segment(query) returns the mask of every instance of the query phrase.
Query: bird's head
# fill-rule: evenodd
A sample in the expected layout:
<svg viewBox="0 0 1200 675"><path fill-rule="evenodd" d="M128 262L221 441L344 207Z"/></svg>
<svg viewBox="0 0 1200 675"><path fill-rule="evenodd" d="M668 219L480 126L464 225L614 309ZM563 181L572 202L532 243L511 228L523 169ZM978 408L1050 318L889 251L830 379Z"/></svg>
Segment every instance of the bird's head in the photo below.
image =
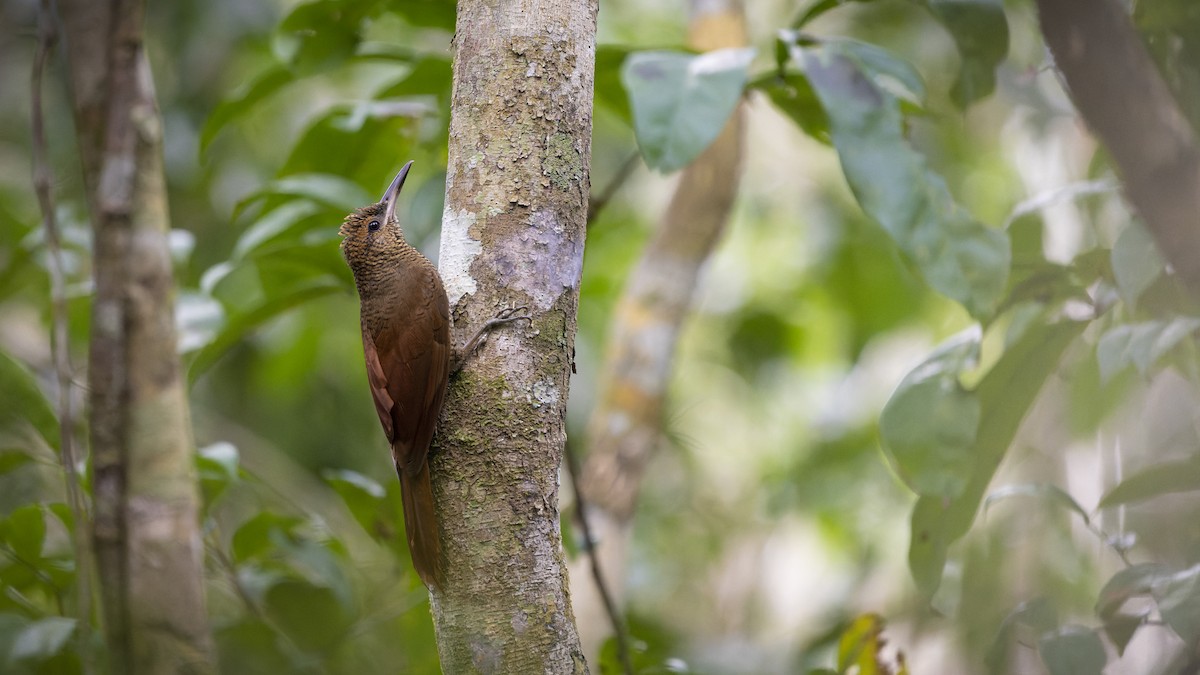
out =
<svg viewBox="0 0 1200 675"><path fill-rule="evenodd" d="M393 180L379 202L359 208L345 218L338 232L344 238L340 246L343 255L353 270L356 265L398 248L404 241L400 226L395 215L399 195L413 162L409 160Z"/></svg>

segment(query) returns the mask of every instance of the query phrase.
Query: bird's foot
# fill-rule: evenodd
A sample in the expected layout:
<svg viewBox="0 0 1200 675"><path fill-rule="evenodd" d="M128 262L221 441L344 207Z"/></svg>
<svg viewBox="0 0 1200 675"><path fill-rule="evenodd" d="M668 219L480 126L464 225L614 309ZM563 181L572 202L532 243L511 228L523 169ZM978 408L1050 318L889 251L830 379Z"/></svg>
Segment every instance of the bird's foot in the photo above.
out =
<svg viewBox="0 0 1200 675"><path fill-rule="evenodd" d="M517 314L528 310L527 305L517 307L508 307L501 310L481 327L467 343L462 351L454 371L459 370L463 364L486 340L488 334L492 329L511 322L522 320L528 320L532 326L532 316L527 314Z"/></svg>

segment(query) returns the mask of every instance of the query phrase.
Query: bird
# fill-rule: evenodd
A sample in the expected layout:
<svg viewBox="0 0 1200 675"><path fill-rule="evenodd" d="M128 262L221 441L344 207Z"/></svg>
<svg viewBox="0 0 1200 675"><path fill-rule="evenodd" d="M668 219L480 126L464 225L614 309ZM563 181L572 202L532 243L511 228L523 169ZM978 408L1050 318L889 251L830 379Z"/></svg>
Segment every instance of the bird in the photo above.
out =
<svg viewBox="0 0 1200 675"><path fill-rule="evenodd" d="M441 588L444 577L443 553L430 473L429 452L450 377L496 325L531 317L518 313L527 307L505 308L484 324L457 355L452 345L449 305L442 279L432 262L406 241L395 213L400 193L413 163L410 159L399 171L379 202L363 206L346 216L339 230L341 252L352 272L360 304L360 323L367 378L377 414L390 446L393 462L400 483L406 537L413 565L422 582L431 589Z"/></svg>

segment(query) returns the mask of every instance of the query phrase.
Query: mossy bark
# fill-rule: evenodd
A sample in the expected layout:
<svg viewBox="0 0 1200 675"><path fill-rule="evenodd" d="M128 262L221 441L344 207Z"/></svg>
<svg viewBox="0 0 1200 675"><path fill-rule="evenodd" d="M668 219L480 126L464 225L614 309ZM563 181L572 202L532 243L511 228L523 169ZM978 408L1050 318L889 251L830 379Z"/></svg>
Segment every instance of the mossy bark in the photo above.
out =
<svg viewBox="0 0 1200 675"><path fill-rule="evenodd" d="M572 360L588 198L596 0L519 0L503 3L463 0L459 1L446 200L439 267L449 295L457 345L504 306L525 306L533 321L499 327L451 381L432 457L434 485L446 555L445 588L431 597L442 668L449 673L586 673L568 592L559 525L558 470L565 443L565 414Z"/></svg>
<svg viewBox="0 0 1200 675"><path fill-rule="evenodd" d="M62 0L61 6L77 133L93 227L95 290L89 363L90 431L93 472L94 541L112 673L199 673L212 671L212 649L204 600L202 552L188 404L176 346L173 305L174 282L166 235L169 229L166 187L161 158L161 125L142 37L143 5L139 0Z"/></svg>

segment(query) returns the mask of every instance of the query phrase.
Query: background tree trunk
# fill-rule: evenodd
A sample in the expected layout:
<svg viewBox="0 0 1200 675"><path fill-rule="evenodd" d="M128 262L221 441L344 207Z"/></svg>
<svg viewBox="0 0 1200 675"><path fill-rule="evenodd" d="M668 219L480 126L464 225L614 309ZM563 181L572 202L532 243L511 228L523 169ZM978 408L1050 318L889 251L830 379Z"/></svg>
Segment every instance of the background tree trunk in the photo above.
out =
<svg viewBox="0 0 1200 675"><path fill-rule="evenodd" d="M449 296L458 344L503 306L528 306L533 325L511 324L497 330L451 382L433 456L434 489L443 530L447 568L445 588L431 597L442 668L449 673L553 673L586 672L567 588L558 512L558 471L565 443L565 413L572 360L588 196L596 14L595 0L522 0L499 4L477 0L462 0L458 7L447 187L439 265Z"/></svg>
<svg viewBox="0 0 1200 675"><path fill-rule="evenodd" d="M95 294L92 319L89 375L96 553L113 673L205 672L211 669L211 646L204 600L202 550L197 518L198 494L193 465L188 406L176 345L172 296L174 284L166 234L169 229L166 189L161 156L161 126L142 38L143 4L136 0L63 0L62 7L76 126L94 232Z"/></svg>
<svg viewBox="0 0 1200 675"><path fill-rule="evenodd" d="M1200 295L1200 167L1200 149L1195 132L1175 100L1123 5L1113 0L1037 0L1043 34L1077 110L1111 154L1123 183L1125 194L1150 231L1165 259L1169 261L1194 295Z"/></svg>
<svg viewBox="0 0 1200 675"><path fill-rule="evenodd" d="M646 466L662 434L661 418L679 333L688 314L698 274L725 228L737 190L742 150L741 132L743 111L740 105L717 140L685 169L658 229L635 267L616 306L596 404L587 429L587 457L578 486L596 545L595 555L618 608L623 604L625 568L632 518ZM746 34L741 5L737 0L692 0L690 6L689 46L702 51L746 46ZM588 556L578 556L571 564L572 591L579 611L580 629L587 656L593 659L613 628L588 566Z"/></svg>

